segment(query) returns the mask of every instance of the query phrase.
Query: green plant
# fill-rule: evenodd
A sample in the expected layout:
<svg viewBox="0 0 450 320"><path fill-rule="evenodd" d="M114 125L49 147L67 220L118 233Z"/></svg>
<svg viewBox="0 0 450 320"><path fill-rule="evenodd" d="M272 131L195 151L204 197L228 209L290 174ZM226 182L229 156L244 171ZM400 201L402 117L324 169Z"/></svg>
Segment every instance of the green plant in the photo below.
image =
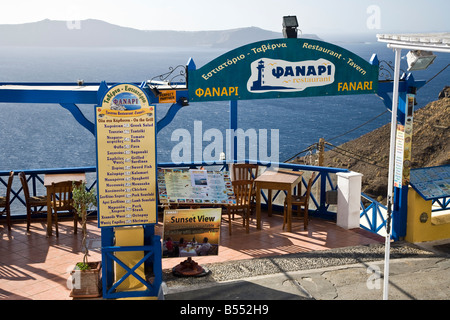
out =
<svg viewBox="0 0 450 320"><path fill-rule="evenodd" d="M76 265L76 270L89 270L90 268L91 267L87 264L89 263L82 262L78 262Z"/></svg>
<svg viewBox="0 0 450 320"><path fill-rule="evenodd" d="M84 253L83 262L78 263L77 266L80 270L89 270L88 259L88 254L89 252L86 244L87 236L87 230L86 223L87 219L88 211L97 205L97 200L96 195L94 189L87 191L85 182L79 183L74 182L73 185L72 198L73 196L73 205L78 215L81 219L83 239L82 237L82 245L84 249Z"/></svg>

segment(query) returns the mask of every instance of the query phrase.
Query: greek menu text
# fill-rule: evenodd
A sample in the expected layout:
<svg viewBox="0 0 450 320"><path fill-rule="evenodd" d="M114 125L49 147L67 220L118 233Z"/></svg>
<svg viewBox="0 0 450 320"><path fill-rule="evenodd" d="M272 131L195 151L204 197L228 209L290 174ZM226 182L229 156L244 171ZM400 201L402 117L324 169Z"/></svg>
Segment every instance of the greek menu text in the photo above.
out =
<svg viewBox="0 0 450 320"><path fill-rule="evenodd" d="M129 85L119 85L114 87L114 96L104 100L101 107L96 107L97 147L98 198L99 220L99 227L110 227L156 223L156 174L155 141L155 124L154 107L148 105L147 99L142 99L141 94L130 93ZM141 90L135 86L134 90Z"/></svg>

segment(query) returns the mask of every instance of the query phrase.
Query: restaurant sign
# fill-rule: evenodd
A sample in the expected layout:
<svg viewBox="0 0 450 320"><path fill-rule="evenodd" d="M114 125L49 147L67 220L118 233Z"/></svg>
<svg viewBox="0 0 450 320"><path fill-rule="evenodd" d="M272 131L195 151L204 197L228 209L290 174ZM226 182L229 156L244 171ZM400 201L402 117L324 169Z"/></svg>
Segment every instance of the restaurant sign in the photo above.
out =
<svg viewBox="0 0 450 320"><path fill-rule="evenodd" d="M141 88L130 84L119 84L108 89L101 100L101 105L96 107L97 168L98 200L98 227L111 227L157 223L156 178L155 108L149 104L147 95Z"/></svg>
<svg viewBox="0 0 450 320"><path fill-rule="evenodd" d="M276 39L249 44L233 50L215 59L199 69L188 71L188 86L190 101L235 100L256 99L290 97L315 96L361 94L376 93L378 84L378 65L374 65L351 52L335 45L321 41L306 39Z"/></svg>

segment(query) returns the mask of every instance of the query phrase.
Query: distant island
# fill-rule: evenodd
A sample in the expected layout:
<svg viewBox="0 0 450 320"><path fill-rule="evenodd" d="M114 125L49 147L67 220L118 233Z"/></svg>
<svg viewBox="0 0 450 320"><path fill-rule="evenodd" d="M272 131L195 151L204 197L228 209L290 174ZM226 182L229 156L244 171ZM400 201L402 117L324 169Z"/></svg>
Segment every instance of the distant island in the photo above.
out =
<svg viewBox="0 0 450 320"><path fill-rule="evenodd" d="M124 47L128 46L153 47L207 47L232 48L259 41L278 38L282 38L281 27L279 32L265 30L255 27L242 28L218 31L147 31L124 27L93 19L77 21L55 21L46 19L42 21L22 24L0 24L0 46L23 46L28 47L35 46L58 47ZM302 34L302 38L321 40L318 36L312 34Z"/></svg>

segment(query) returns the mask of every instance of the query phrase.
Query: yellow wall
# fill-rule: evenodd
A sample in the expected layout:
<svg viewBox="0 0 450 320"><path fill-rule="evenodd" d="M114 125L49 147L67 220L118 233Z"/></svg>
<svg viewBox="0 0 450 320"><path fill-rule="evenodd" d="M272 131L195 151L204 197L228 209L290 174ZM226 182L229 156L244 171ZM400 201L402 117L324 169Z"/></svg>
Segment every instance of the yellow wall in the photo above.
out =
<svg viewBox="0 0 450 320"><path fill-rule="evenodd" d="M405 240L412 243L445 239L450 238L450 223L438 224L433 224L436 220L431 218L432 201L426 201L413 189L409 187L408 196L407 228ZM426 213L428 217L427 221L423 223L419 220L422 213Z"/></svg>
<svg viewBox="0 0 450 320"><path fill-rule="evenodd" d="M132 227L125 227L115 228L115 246L144 246L144 231L142 226L134 226ZM132 252L116 252L115 255L130 268L136 265L144 256L144 251L134 251ZM137 290L145 286L142 283L132 275L130 275L117 287L117 291ZM127 272L121 266L115 263L115 281L117 281ZM142 264L134 271L145 280L144 263Z"/></svg>

